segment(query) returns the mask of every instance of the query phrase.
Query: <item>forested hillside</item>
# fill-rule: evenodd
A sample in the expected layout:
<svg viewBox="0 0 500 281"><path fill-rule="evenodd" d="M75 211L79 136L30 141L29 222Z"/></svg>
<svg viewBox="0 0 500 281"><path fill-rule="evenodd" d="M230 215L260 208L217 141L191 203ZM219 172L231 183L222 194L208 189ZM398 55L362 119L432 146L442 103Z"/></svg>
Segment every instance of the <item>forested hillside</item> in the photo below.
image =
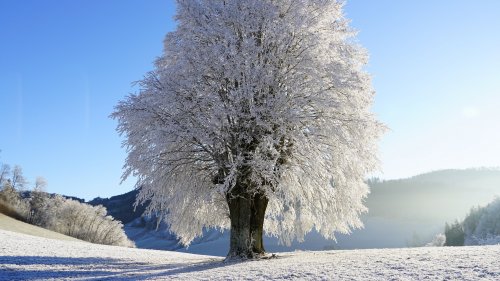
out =
<svg viewBox="0 0 500 281"><path fill-rule="evenodd" d="M94 206L103 205L108 210L108 214L112 216L116 219L121 221L125 224L130 222L140 217L143 213L145 209L145 205L140 205L135 208L133 207L138 191L133 189L132 191L119 195L108 198L102 198L98 197L86 203Z"/></svg>
<svg viewBox="0 0 500 281"><path fill-rule="evenodd" d="M406 179L383 181L370 181L371 193L368 197L366 202L369 209L369 216L403 219L436 220L453 220L457 218L463 218L472 206L488 204L495 194L500 195L500 171L489 169L468 169L466 170L447 170L437 171L416 176Z"/></svg>

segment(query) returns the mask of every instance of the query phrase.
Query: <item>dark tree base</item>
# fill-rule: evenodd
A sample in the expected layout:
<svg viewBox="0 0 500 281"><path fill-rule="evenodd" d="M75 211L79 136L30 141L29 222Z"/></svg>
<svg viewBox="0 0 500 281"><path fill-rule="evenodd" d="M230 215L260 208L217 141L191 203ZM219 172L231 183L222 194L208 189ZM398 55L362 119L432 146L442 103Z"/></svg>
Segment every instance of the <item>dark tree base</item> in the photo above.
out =
<svg viewBox="0 0 500 281"><path fill-rule="evenodd" d="M257 259L266 255L263 243L263 226L268 199L263 193L249 193L246 185L240 185L235 187L227 197L230 214L231 227L230 242L230 249L226 259Z"/></svg>
<svg viewBox="0 0 500 281"><path fill-rule="evenodd" d="M229 256L229 255L225 258L223 262L227 263L228 262L241 262L255 260L261 260L276 259L280 257L275 254L263 253L265 254L255 254L251 257L245 256L244 257L240 256Z"/></svg>

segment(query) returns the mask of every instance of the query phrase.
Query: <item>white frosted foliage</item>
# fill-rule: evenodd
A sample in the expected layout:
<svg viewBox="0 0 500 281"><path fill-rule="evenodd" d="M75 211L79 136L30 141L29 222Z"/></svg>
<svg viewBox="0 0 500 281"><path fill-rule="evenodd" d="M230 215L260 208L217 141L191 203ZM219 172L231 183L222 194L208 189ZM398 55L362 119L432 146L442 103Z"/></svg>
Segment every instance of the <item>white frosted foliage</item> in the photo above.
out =
<svg viewBox="0 0 500 281"><path fill-rule="evenodd" d="M252 192L264 193L269 199L264 228L267 233L278 236L285 243L301 239L314 228L326 237L333 238L335 232L345 233L362 226L359 215L366 210L363 201L369 190L363 178L377 167L377 141L385 127L376 121L370 110L374 94L369 76L364 70L368 55L354 40L355 34L342 14L342 3L335 1L282 0L214 1L177 1L177 30L166 35L163 55L156 61L155 68L140 81L141 90L120 102L112 116L119 121L118 130L125 138L124 144L128 151L125 176L136 175L140 189L139 202L151 201L148 211L161 214L185 245L201 234L204 227L225 229L230 227L226 196L234 187L243 168L250 174Z"/></svg>

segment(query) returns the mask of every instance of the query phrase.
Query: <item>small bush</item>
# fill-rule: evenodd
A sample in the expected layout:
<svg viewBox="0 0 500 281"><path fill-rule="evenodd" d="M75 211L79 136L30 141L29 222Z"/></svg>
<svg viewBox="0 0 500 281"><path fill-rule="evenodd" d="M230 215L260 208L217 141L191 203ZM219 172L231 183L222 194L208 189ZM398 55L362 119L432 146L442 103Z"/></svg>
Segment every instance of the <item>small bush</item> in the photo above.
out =
<svg viewBox="0 0 500 281"><path fill-rule="evenodd" d="M21 221L26 222L25 217L24 217L19 213L17 209L12 207L2 199L0 199L0 213Z"/></svg>
<svg viewBox="0 0 500 281"><path fill-rule="evenodd" d="M445 245L446 243L446 237L444 234L440 233L436 235L431 242L426 244L427 247L441 247Z"/></svg>
<svg viewBox="0 0 500 281"><path fill-rule="evenodd" d="M0 213L2 213L13 218L26 222L28 214L28 207L25 201L22 200L21 197L15 188L11 187L9 184L5 184L0 191Z"/></svg>
<svg viewBox="0 0 500 281"><path fill-rule="evenodd" d="M133 242L129 240L123 230L123 224L107 214L106 208L101 205L93 206L73 200L56 196L52 201L53 218L47 227L56 231L76 238L94 243L130 247L134 247Z"/></svg>

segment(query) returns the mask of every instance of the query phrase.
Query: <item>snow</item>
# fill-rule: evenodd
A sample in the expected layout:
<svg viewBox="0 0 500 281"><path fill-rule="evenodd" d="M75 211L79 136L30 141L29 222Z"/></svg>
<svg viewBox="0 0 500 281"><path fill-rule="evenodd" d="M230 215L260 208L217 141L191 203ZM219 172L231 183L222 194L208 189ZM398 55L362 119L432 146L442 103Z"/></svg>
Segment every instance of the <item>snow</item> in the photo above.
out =
<svg viewBox="0 0 500 281"><path fill-rule="evenodd" d="M225 280L229 279L248 280L288 279L293 280L413 280L500 280L500 246L448 247L436 247L370 250L312 251L281 253L275 259L241 262L223 262L223 258L166 251L126 248L71 241L57 240L0 230L0 280L167 280L171 279L182 280Z"/></svg>
<svg viewBox="0 0 500 281"><path fill-rule="evenodd" d="M81 240L68 236L42 228L26 223L17 220L0 213L0 229L13 231L26 234L34 235L42 237L63 240L77 241L81 241Z"/></svg>

